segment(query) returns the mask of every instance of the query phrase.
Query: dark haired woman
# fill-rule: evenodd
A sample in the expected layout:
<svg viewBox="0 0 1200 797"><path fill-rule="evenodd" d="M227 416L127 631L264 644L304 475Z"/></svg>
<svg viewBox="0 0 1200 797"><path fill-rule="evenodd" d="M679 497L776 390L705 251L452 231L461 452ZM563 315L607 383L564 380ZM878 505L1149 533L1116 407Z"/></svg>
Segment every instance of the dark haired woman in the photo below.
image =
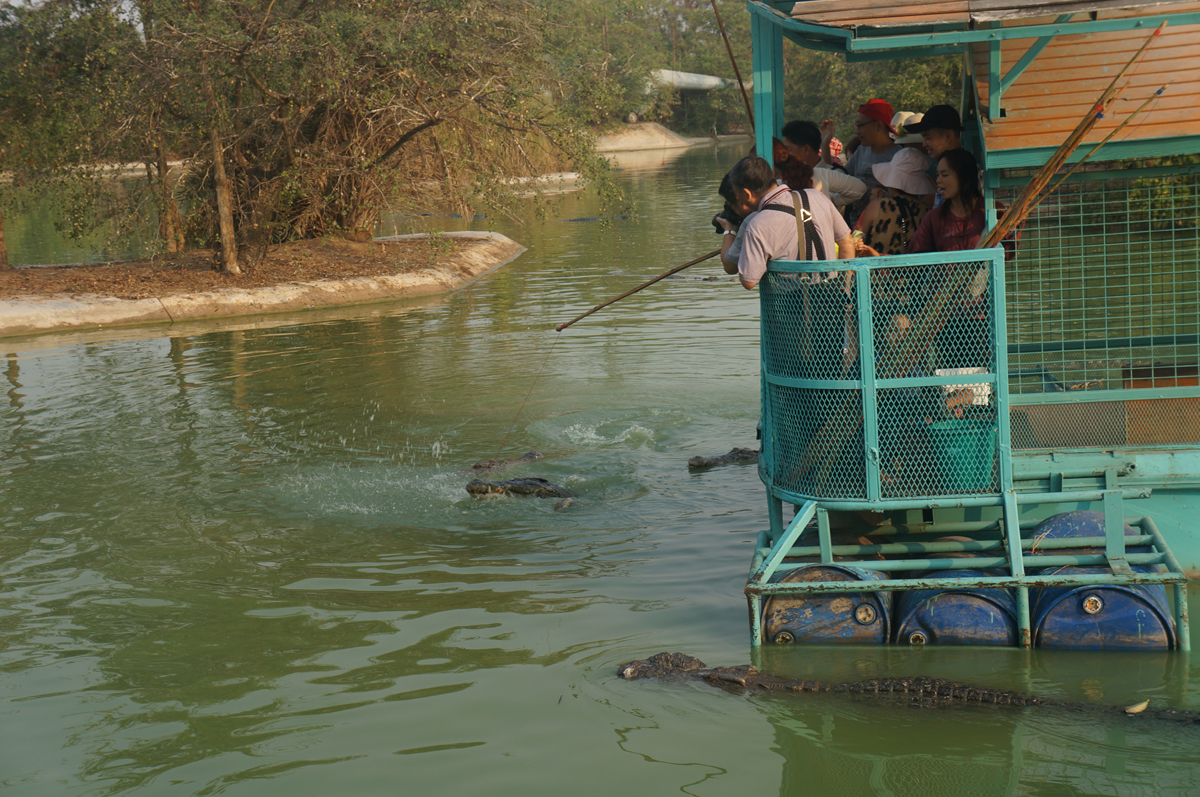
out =
<svg viewBox="0 0 1200 797"><path fill-rule="evenodd" d="M943 203L925 216L909 242L907 253L966 250L975 248L983 233L985 224L983 199L979 186L979 168L976 160L966 149L947 151L938 163L936 184L942 193Z"/></svg>
<svg viewBox="0 0 1200 797"><path fill-rule="evenodd" d="M984 203L979 186L979 169L976 159L965 149L947 151L938 162L937 183L944 200L940 206L928 212L910 241L907 253L960 251L976 248L985 228ZM961 286L961 296L949 297L948 313L940 327L936 343L938 366L945 368L987 368L993 351L985 295L988 275L986 267L978 270L969 281ZM925 293L925 304L946 284L951 272L935 267L928 275ZM944 269L957 269L963 266L948 266Z"/></svg>

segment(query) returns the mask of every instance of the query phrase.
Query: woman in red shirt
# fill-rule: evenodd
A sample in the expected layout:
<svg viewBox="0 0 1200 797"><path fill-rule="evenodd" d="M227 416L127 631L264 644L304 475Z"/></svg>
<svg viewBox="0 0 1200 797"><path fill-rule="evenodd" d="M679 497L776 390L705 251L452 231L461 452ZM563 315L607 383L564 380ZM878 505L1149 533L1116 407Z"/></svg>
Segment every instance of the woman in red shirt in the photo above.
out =
<svg viewBox="0 0 1200 797"><path fill-rule="evenodd" d="M963 251L977 248L985 227L984 203L979 184L979 169L975 158L963 148L946 152L938 162L937 185L945 201L926 214L908 246L907 253ZM987 270L980 268L958 296L952 298L943 311L944 316L937 329L935 346L937 366L943 368L989 368L994 347L988 322L990 301L985 294ZM964 266L948 264L941 267L931 267L926 274L920 304L924 306L943 285L953 271Z"/></svg>
<svg viewBox="0 0 1200 797"><path fill-rule="evenodd" d="M942 194L942 204L926 214L909 243L907 254L940 251L956 251L976 248L984 229L984 202L979 186L979 168L976 160L966 149L947 151L939 161L936 183Z"/></svg>

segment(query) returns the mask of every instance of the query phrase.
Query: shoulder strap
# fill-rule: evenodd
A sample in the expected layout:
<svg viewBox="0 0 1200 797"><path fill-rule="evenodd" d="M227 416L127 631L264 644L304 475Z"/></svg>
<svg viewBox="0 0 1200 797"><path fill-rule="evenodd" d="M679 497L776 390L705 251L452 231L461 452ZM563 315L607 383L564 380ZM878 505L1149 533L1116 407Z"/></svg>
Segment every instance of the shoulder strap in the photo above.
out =
<svg viewBox="0 0 1200 797"><path fill-rule="evenodd" d="M796 214L798 232L800 244L800 251L805 253L805 260L827 260L824 246L817 232L815 223L812 215L806 189L797 192L803 210Z"/></svg>
<svg viewBox="0 0 1200 797"><path fill-rule="evenodd" d="M783 212L789 215L796 215L795 209L793 207L780 204L771 203L763 206L760 210L769 210Z"/></svg>
<svg viewBox="0 0 1200 797"><path fill-rule="evenodd" d="M804 216L809 214L805 212L795 213L798 238L797 260L804 259L811 259L811 246L806 247L806 225L804 221ZM803 190L799 192L793 192L793 200L798 199L797 194L803 194Z"/></svg>

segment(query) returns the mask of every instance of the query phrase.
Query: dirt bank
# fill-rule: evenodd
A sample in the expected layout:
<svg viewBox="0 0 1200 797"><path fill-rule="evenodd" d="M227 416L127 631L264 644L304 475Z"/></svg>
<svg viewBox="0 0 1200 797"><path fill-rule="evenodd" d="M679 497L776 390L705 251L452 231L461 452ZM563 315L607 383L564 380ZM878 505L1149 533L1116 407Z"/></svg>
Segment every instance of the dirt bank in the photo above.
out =
<svg viewBox="0 0 1200 797"><path fill-rule="evenodd" d="M0 337L62 330L158 323L270 313L359 304L437 293L457 288L519 256L526 248L498 233L460 232L437 235L390 236L360 243L339 239L296 242L273 249L262 262L248 264L243 276L224 275L214 270L210 252L193 252L175 258L111 264L17 268L0 272Z"/></svg>

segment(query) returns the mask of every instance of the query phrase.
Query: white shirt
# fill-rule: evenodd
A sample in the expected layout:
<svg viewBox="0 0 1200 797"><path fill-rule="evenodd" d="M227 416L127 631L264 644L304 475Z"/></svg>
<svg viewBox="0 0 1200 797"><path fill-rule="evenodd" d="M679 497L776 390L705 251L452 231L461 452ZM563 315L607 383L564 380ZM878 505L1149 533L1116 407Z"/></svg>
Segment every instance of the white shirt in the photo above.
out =
<svg viewBox="0 0 1200 797"><path fill-rule="evenodd" d="M852 203L860 198L867 192L868 188L865 182L842 171L834 169L829 169L818 166L814 167L813 188L820 191L840 209Z"/></svg>

